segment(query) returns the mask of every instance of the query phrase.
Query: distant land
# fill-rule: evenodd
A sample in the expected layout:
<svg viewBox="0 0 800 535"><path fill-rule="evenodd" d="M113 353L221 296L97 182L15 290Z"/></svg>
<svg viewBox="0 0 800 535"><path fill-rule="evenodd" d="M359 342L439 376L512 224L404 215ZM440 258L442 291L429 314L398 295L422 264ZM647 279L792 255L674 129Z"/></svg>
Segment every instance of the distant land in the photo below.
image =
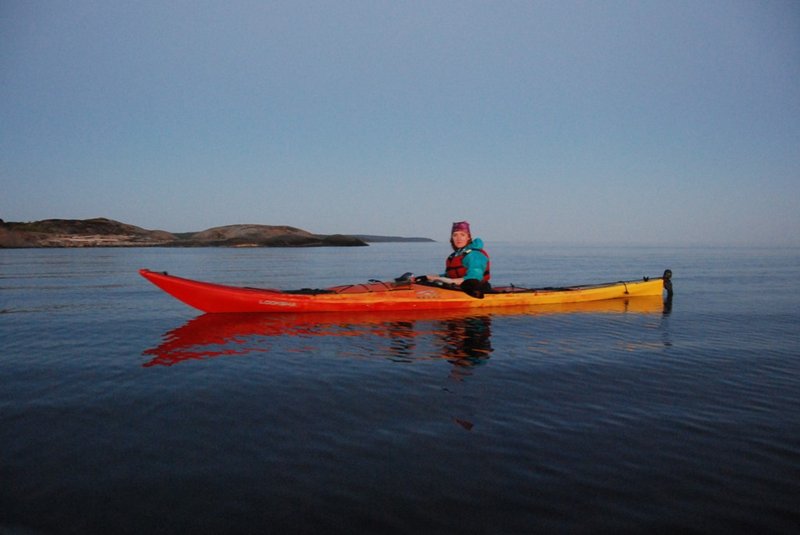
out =
<svg viewBox="0 0 800 535"><path fill-rule="evenodd" d="M197 232L175 233L162 230L150 230L105 218L95 218L83 220L61 219L50 219L32 222L6 222L0 219L0 248L117 247L303 247L336 246L366 246L371 242L434 242L428 238L411 238L388 236L360 235L326 235L314 234L298 228L281 225L239 224L212 228Z"/></svg>

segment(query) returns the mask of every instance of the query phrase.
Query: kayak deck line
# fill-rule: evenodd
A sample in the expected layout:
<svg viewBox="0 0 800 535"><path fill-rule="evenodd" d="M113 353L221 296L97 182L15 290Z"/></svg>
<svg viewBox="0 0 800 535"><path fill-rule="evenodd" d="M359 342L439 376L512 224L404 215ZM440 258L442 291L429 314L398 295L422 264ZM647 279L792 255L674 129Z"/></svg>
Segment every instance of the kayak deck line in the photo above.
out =
<svg viewBox="0 0 800 535"><path fill-rule="evenodd" d="M326 294L359 293L386 292L410 289L411 281L404 283L392 283L385 281L375 281L370 284L365 283L339 286L330 288L305 288L294 290L278 290L282 293L294 295L319 295ZM590 288L598 288L614 286L620 284L625 285L630 281L615 281L611 282L571 286L529 288L515 285L491 287L485 294L530 293L549 291L566 292ZM425 281L417 281L412 284L438 288L458 292L464 291L458 285ZM261 291L277 291L272 289L248 286L243 288ZM374 288L375 283L382 285L378 290ZM642 281L648 281L650 277L643 277Z"/></svg>
<svg viewBox="0 0 800 535"><path fill-rule="evenodd" d="M587 302L641 296L662 296L665 289L669 299L672 294L671 271L666 270L663 277L562 287L526 288L512 285L493 288L480 299L467 295L458 286L421 280L403 279L392 281L371 280L366 283L344 285L321 289L280 290L276 289L232 286L189 279L141 268L138 272L146 279L170 295L190 306L207 313L238 312L341 312L411 310L466 310L499 307L545 305Z"/></svg>

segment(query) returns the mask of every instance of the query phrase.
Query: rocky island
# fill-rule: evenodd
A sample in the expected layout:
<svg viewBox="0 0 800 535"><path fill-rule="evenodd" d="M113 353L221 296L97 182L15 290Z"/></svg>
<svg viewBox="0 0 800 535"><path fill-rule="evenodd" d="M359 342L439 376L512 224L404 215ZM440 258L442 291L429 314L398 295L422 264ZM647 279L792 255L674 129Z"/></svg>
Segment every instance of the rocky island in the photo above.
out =
<svg viewBox="0 0 800 535"><path fill-rule="evenodd" d="M150 230L105 218L96 218L87 220L51 219L32 222L5 222L0 219L0 248L72 247L288 247L339 246L367 246L369 241L434 241L426 238L410 238L379 236L324 235L316 234L294 227L252 224L239 224L212 228L198 232L176 233L160 230Z"/></svg>

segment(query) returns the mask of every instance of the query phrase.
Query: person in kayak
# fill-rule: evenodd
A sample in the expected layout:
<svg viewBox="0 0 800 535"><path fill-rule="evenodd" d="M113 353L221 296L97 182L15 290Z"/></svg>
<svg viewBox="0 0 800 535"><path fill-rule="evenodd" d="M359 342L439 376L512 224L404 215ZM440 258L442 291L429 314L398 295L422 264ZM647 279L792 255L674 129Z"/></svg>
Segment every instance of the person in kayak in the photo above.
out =
<svg viewBox="0 0 800 535"><path fill-rule="evenodd" d="M446 260L445 273L438 275L427 275L426 278L431 281L440 281L444 283L458 285L468 294L477 298L483 298L485 293L491 290L490 281L490 257L483 247L483 241L479 238L472 238L470 227L468 221L459 221L452 224L450 241L453 251Z"/></svg>

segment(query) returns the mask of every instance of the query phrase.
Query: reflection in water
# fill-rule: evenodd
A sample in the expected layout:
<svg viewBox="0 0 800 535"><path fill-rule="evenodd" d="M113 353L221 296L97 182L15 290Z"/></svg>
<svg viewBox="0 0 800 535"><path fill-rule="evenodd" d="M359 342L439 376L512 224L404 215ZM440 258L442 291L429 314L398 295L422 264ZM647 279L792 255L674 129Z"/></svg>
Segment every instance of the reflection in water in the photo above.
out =
<svg viewBox="0 0 800 535"><path fill-rule="evenodd" d="M491 344L491 319L489 315L443 320L440 334L442 341L442 357L448 360L454 367L450 377L459 381L471 374L470 369L486 362L493 350Z"/></svg>
<svg viewBox="0 0 800 535"><path fill-rule="evenodd" d="M672 308L673 296L671 295L665 299L663 305L663 313L665 316L670 314L672 310Z"/></svg>
<svg viewBox="0 0 800 535"><path fill-rule="evenodd" d="M321 314L205 314L192 319L183 325L164 334L162 343L157 347L145 350L142 354L154 357L143 366L171 366L184 361L270 352L272 346L269 339L279 340L283 337L369 337L388 340L388 347L380 343L361 347L368 356L379 356L395 362L411 363L416 361L443 358L459 366L473 365L474 361L487 358L490 351L489 317L448 317L442 321L440 312L435 315L418 313L411 317L381 314Z"/></svg>
<svg viewBox="0 0 800 535"><path fill-rule="evenodd" d="M387 323L387 334L391 341L389 346L390 360L397 362L402 362L409 363L414 361L413 356L416 348L415 337L415 321L396 321Z"/></svg>
<svg viewBox="0 0 800 535"><path fill-rule="evenodd" d="M663 313L665 320L669 312L660 299L639 298L579 305L517 309L507 308L457 314L432 311L399 313L218 314L201 315L164 334L163 343L142 353L152 359L142 365L146 367L170 366L190 360L274 352L284 355L318 350L308 340L350 337L367 340L332 347L339 347L337 355L349 358L378 358L400 363L411 363L441 359L450 363L448 381L454 389L443 386L444 393L453 394L459 384L472 375L476 369L487 363L494 350L492 343L492 322L499 317L510 315L531 317L580 312L603 313ZM453 416L454 423L468 431L474 428L473 417Z"/></svg>
<svg viewBox="0 0 800 535"><path fill-rule="evenodd" d="M668 320L672 310L673 295L669 295L664 301L663 307L662 320L662 329L663 343L665 347L672 347L672 342L668 325Z"/></svg>
<svg viewBox="0 0 800 535"><path fill-rule="evenodd" d="M373 337L389 340L388 347L378 344L361 347L367 357L378 357L406 363L441 358L445 359L462 371L460 378L468 374L468 370L487 361L492 352L491 337L492 318L513 315L535 316L549 314L582 313L669 313L660 297L622 299L589 303L531 307L509 307L469 312L411 311L402 313L394 312L275 314L203 314L164 334L163 343L142 353L153 358L143 366L171 366L184 361L270 352L273 343L292 337Z"/></svg>

